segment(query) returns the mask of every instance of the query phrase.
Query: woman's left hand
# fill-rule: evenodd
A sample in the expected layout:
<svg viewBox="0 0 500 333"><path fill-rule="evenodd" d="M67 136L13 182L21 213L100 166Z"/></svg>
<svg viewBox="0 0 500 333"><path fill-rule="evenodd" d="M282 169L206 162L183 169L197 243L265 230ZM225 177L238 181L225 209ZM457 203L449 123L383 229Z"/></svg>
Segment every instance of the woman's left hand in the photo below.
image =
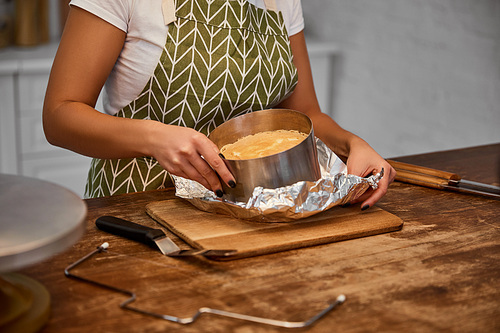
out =
<svg viewBox="0 0 500 333"><path fill-rule="evenodd" d="M339 156L348 156L347 163L348 173L360 176L368 176L379 172L384 168L384 176L380 181L376 190L369 189L363 195L356 199L352 203L362 202L361 209L366 209L374 205L387 191L389 184L394 180L396 172L392 167L363 140L342 128L329 116L321 111L315 92L310 64L305 41L304 32L290 36L290 44L293 55L293 61L297 69L299 79L294 91L288 98L280 103L278 107L300 111L309 116L314 125L314 133Z"/></svg>
<svg viewBox="0 0 500 333"><path fill-rule="evenodd" d="M347 170L349 174L365 177L379 173L383 167L384 173L382 178L378 184L378 188L374 190L370 188L364 194L352 201L352 203L362 202L361 207L364 210L372 206L386 194L389 185L393 182L396 175L395 169L372 148L367 143L361 139L357 138L355 142L351 143L349 155L347 161Z"/></svg>

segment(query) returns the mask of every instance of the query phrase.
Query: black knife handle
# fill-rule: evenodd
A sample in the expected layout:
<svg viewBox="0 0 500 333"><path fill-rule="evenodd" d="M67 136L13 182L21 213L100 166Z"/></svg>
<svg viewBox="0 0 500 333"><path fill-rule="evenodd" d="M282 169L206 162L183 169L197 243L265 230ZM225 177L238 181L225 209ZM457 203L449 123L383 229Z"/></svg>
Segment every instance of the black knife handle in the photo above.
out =
<svg viewBox="0 0 500 333"><path fill-rule="evenodd" d="M116 217L112 216L100 216L95 222L97 227L101 230L136 241L149 245L153 247L157 247L154 239L165 235L162 229L156 229L134 223L133 222Z"/></svg>

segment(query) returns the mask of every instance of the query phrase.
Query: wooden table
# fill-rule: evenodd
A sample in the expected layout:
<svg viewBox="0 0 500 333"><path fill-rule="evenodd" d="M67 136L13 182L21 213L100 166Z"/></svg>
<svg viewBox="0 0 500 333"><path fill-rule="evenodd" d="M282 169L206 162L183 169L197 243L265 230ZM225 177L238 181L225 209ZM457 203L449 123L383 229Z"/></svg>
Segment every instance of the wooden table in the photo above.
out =
<svg viewBox="0 0 500 333"><path fill-rule="evenodd" d="M472 195L435 190L401 183L392 183L387 195L376 205L405 220L401 231L239 260L224 262L195 258L178 259L166 257L146 246L108 234L96 229L94 222L97 217L108 214L122 217L151 226L159 226L145 214L146 203L175 197L171 189L88 200L88 229L83 239L67 251L21 272L43 283L52 294L52 317L42 332L282 332L286 331L341 332L500 332L500 201ZM198 307L206 306L253 315L293 321L306 320L342 293L347 297L346 302L307 329L283 329L210 315L202 315L194 324L182 325L121 309L118 305L128 297L64 276L64 268L106 241L110 243L109 252L100 254L83 265L78 274L125 288L137 289L138 299L134 305L165 314L183 317L193 315ZM459 173L466 179L500 185L500 144L396 158L402 161Z"/></svg>

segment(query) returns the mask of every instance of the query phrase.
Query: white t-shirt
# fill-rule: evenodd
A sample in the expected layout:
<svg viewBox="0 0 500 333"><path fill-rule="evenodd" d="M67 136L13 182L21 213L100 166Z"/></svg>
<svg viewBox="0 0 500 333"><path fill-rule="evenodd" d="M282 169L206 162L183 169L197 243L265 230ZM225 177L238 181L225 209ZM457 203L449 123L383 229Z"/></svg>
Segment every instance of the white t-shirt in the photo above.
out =
<svg viewBox="0 0 500 333"><path fill-rule="evenodd" d="M121 53L104 87L103 102L105 112L113 115L136 98L140 93L153 73L165 45L168 27L164 23L163 15L161 10L162 0L72 0L70 4L81 8L99 17L127 33L126 39ZM302 31L304 27L304 21L300 0L276 0L277 9L282 12L287 30L290 36ZM264 0L249 0L247 1L261 8L265 8Z"/></svg>

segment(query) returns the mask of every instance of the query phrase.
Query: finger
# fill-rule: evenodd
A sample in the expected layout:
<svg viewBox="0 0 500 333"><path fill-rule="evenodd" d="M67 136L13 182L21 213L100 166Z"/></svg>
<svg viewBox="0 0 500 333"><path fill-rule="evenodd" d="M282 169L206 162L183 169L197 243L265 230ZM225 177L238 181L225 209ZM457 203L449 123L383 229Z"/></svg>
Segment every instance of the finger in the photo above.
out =
<svg viewBox="0 0 500 333"><path fill-rule="evenodd" d="M187 161L185 161L180 169L173 169L171 172L168 168L167 170L168 172L176 176L182 177L188 179L193 180L199 183L209 190L212 190L211 186L207 180L203 177L201 175L194 166L193 166Z"/></svg>
<svg viewBox="0 0 500 333"><path fill-rule="evenodd" d="M200 158L192 160L191 163L196 170L199 175L204 178L207 183L209 184L209 188L220 197L222 196L223 192L221 183L219 178L214 170L206 161L205 159L200 156Z"/></svg>
<svg viewBox="0 0 500 333"><path fill-rule="evenodd" d="M361 208L363 210L365 210L371 207L377 202L386 194L388 188L380 187L377 190L373 191L373 192L369 197L368 199L363 202L362 201Z"/></svg>
<svg viewBox="0 0 500 333"><path fill-rule="evenodd" d="M379 182L378 184L378 188L372 192L361 204L362 210L365 210L371 207L383 197L387 192L389 184L391 183L394 178L394 174L392 173L391 168L388 168L388 170ZM365 199L365 197L361 198Z"/></svg>
<svg viewBox="0 0 500 333"><path fill-rule="evenodd" d="M236 182L234 177L229 170L223 160L217 146L210 141L213 144L209 147L205 147L201 149L201 153L206 162L207 162L216 173L228 186L233 187L235 186Z"/></svg>
<svg viewBox="0 0 500 333"><path fill-rule="evenodd" d="M374 190L370 187L367 190L360 195L356 197L348 203L351 204L355 204L364 201L370 197L373 193ZM362 177L368 177L373 174L365 170L366 171L360 172L362 171L358 171L359 175L357 176ZM354 176L354 173L347 172L350 174L353 174ZM352 169L351 172L354 172Z"/></svg>
<svg viewBox="0 0 500 333"><path fill-rule="evenodd" d="M201 156L195 153L191 154L185 153L174 157L170 159L166 165L162 165L170 174L188 179L193 180L199 183L211 191L212 188L209 182L200 174L195 166L190 161L197 158L202 160Z"/></svg>
<svg viewBox="0 0 500 333"><path fill-rule="evenodd" d="M218 150L214 143L209 140L206 136L193 130L189 138L185 141L183 145L179 145L175 155L170 159L170 163L174 170L168 170L171 171L175 171L186 174L188 178L198 182L221 197L223 194L221 183L217 175L210 165L205 159L203 155L207 152L217 156Z"/></svg>
<svg viewBox="0 0 500 333"><path fill-rule="evenodd" d="M351 201L350 203L353 204L360 203L358 202L363 202L369 198L373 193L375 191L371 188L369 188L359 196L352 200Z"/></svg>

